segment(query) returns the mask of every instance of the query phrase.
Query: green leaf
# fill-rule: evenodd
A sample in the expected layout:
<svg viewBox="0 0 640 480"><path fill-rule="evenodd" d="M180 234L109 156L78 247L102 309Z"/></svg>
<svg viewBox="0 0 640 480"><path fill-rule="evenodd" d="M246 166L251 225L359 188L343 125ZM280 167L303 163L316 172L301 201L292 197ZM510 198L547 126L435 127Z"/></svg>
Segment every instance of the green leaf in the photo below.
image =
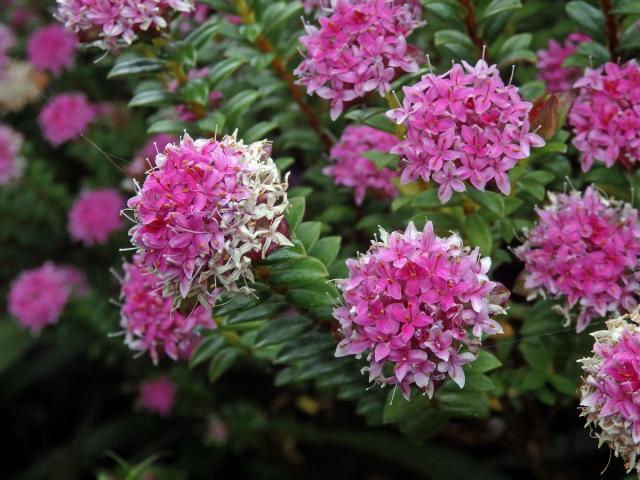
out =
<svg viewBox="0 0 640 480"><path fill-rule="evenodd" d="M339 294L335 286L324 278L304 285L303 287L290 289L286 294L286 298L288 302L296 306L304 308L312 308L331 307L338 301Z"/></svg>
<svg viewBox="0 0 640 480"><path fill-rule="evenodd" d="M545 187L536 181L524 179L517 180L516 184L525 191L531 194L535 198L540 201L544 200L545 196Z"/></svg>
<svg viewBox="0 0 640 480"><path fill-rule="evenodd" d="M337 258L341 244L341 237L337 236L332 236L319 239L314 246L310 249L309 254L319 259L327 266L328 266Z"/></svg>
<svg viewBox="0 0 640 480"><path fill-rule="evenodd" d="M219 32L221 28L221 24L218 18L212 18L195 29L190 32L185 38L186 42L194 46L198 50L206 45L210 41L211 41L214 35Z"/></svg>
<svg viewBox="0 0 640 480"><path fill-rule="evenodd" d="M314 357L310 357L301 361L296 368L295 379L299 381L309 380L335 371L345 367L350 363L351 359L339 358L328 358L320 360Z"/></svg>
<svg viewBox="0 0 640 480"><path fill-rule="evenodd" d="M178 93L185 101L195 103L206 107L209 102L209 85L204 79L193 79L181 86Z"/></svg>
<svg viewBox="0 0 640 480"><path fill-rule="evenodd" d="M263 95L257 90L243 90L235 95L225 103L223 110L228 117L238 118L241 114L245 113L248 108L259 99Z"/></svg>
<svg viewBox="0 0 640 480"><path fill-rule="evenodd" d="M244 138L247 143L263 140L267 134L278 127L278 123L274 121L263 121L255 124L244 133Z"/></svg>
<svg viewBox="0 0 640 480"><path fill-rule="evenodd" d="M304 215L306 203L305 198L301 197L296 197L289 200L289 206L285 216L291 230L294 231L300 223Z"/></svg>
<svg viewBox="0 0 640 480"><path fill-rule="evenodd" d="M258 331L255 341L255 348L261 348L267 346L281 343L294 337L307 330L311 322L307 317L297 316L284 317L272 320L266 323L262 329Z"/></svg>
<svg viewBox="0 0 640 480"><path fill-rule="evenodd" d="M209 372L208 376L211 383L215 382L230 368L234 365L239 358L240 355L237 349L231 348L224 348L217 353L213 358L209 366Z"/></svg>
<svg viewBox="0 0 640 480"><path fill-rule="evenodd" d="M522 7L520 0L492 0L487 7L484 12L482 18L484 19L502 12L510 10L517 9Z"/></svg>
<svg viewBox="0 0 640 480"><path fill-rule="evenodd" d="M464 228L464 232L471 245L479 247L482 254L487 255L491 254L493 240L492 237L491 230L488 224L478 213L467 216L465 219Z"/></svg>
<svg viewBox="0 0 640 480"><path fill-rule="evenodd" d="M469 373L473 375L481 373L485 373L496 369L502 366L502 363L492 354L483 350L481 350L478 355L475 361L474 361L467 366L466 369Z"/></svg>
<svg viewBox="0 0 640 480"><path fill-rule="evenodd" d="M163 60L137 57L135 58L125 58L118 60L107 76L107 78L115 78L130 75L145 73L150 73L160 71L164 69L166 64Z"/></svg>
<svg viewBox="0 0 640 480"><path fill-rule="evenodd" d="M373 161L378 169L381 169L385 167L395 168L400 159L400 156L386 152L375 150L369 150L363 153L363 155L366 158Z"/></svg>
<svg viewBox="0 0 640 480"><path fill-rule="evenodd" d="M268 34L284 23L295 17L298 17L302 11L303 5L299 2L288 3L282 2L276 2L270 4L266 9L259 22L264 26L264 32Z"/></svg>
<svg viewBox="0 0 640 480"><path fill-rule="evenodd" d="M139 93L135 94L133 98L129 101L128 106L131 107L163 106L172 104L175 100L175 96L163 89L154 89L152 90L146 90Z"/></svg>
<svg viewBox="0 0 640 480"><path fill-rule="evenodd" d="M294 239L293 241L294 245L279 248L275 251L267 256L262 262L262 263L267 265L271 264L282 263L282 262L304 257L306 256L306 252L302 244L298 240Z"/></svg>
<svg viewBox="0 0 640 480"><path fill-rule="evenodd" d="M304 222L298 225L295 231L295 235L298 240L300 240L307 251L310 251L320 236L322 228L322 222Z"/></svg>
<svg viewBox="0 0 640 480"><path fill-rule="evenodd" d="M505 204L502 196L494 192L488 191L480 191L473 188L467 189L467 193L473 201L487 208L500 217L505 216Z"/></svg>
<svg viewBox="0 0 640 480"><path fill-rule="evenodd" d="M550 353L545 345L539 342L527 341L523 341L519 346L520 351L528 365L535 370L546 372L552 368L552 358Z"/></svg>
<svg viewBox="0 0 640 480"><path fill-rule="evenodd" d="M512 52L522 50L526 50L529 48L533 36L529 33L524 33L510 36L502 45L498 53L498 59L504 58L512 53Z"/></svg>
<svg viewBox="0 0 640 480"><path fill-rule="evenodd" d="M577 394L578 387L571 379L562 375L556 374L552 374L549 378L549 383L558 391L569 396L575 397Z"/></svg>
<svg viewBox="0 0 640 480"><path fill-rule="evenodd" d="M464 390L460 390L457 385L448 380L442 388L436 393L435 397L438 403L438 409L443 413L453 417L470 418L479 418L488 416L489 412L489 402L486 394L482 392Z"/></svg>
<svg viewBox="0 0 640 480"><path fill-rule="evenodd" d="M221 61L211 68L208 74L208 79L211 89L213 89L224 80L228 78L245 63L245 59L232 58Z"/></svg>
<svg viewBox="0 0 640 480"><path fill-rule="evenodd" d="M276 356L274 363L279 364L287 363L319 354L324 351L335 350L336 343L329 334L317 332L310 332L284 344Z"/></svg>
<svg viewBox="0 0 640 480"><path fill-rule="evenodd" d="M151 124L147 129L147 133L151 134L158 133L170 133L179 134L183 132L187 128L187 124L181 121L168 119L161 119Z"/></svg>
<svg viewBox="0 0 640 480"><path fill-rule="evenodd" d="M198 345L189 358L189 368L193 368L198 365L210 359L220 350L226 345L225 338L217 333L211 334L213 335L208 336Z"/></svg>
<svg viewBox="0 0 640 480"><path fill-rule="evenodd" d="M319 279L326 278L328 275L326 268L320 260L312 257L307 257L293 261L287 262L276 265L271 269L269 281L272 286L279 287L288 287L293 288L307 284Z"/></svg>
<svg viewBox="0 0 640 480"><path fill-rule="evenodd" d="M383 413L383 424L396 423L404 419L411 418L430 408L428 398L424 395L414 393L409 400L405 399L398 388L394 387L389 393L386 400Z"/></svg>
<svg viewBox="0 0 640 480"><path fill-rule="evenodd" d="M256 320L265 319L270 319L275 314L281 311L285 305L276 301L270 301L259 304L252 308L241 310L236 313L231 314L227 324L234 325L251 322Z"/></svg>
<svg viewBox="0 0 640 480"><path fill-rule="evenodd" d="M583 1L570 1L565 7L567 14L577 23L578 27L586 33L595 38L602 39L605 26L605 21L604 16L600 9L596 8L589 4Z"/></svg>
<svg viewBox="0 0 640 480"><path fill-rule="evenodd" d="M640 0L619 0L611 11L611 13L624 15L625 14L640 15Z"/></svg>
<svg viewBox="0 0 640 480"><path fill-rule="evenodd" d="M34 343L33 339L26 331L21 329L12 321L4 317L0 322L0 373L18 359Z"/></svg>

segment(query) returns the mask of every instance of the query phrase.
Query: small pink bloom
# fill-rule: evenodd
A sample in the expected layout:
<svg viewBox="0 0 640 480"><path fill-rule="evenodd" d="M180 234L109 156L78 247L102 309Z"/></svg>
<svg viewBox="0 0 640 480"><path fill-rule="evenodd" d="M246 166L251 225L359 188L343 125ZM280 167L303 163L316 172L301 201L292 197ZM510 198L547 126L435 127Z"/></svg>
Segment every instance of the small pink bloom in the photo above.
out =
<svg viewBox="0 0 640 480"><path fill-rule="evenodd" d="M111 189L103 189L99 190L91 190L82 192L72 207L69 213L69 231L73 239L82 242L88 246L106 243L110 234L121 228L123 224L120 212L125 204L124 198L116 191Z"/></svg>
<svg viewBox="0 0 640 480"><path fill-rule="evenodd" d="M549 41L547 49L542 49L537 52L538 59L537 68L538 70L537 79L545 81L548 92L557 92L566 91L572 88L573 83L582 75L582 68L568 68L562 66L565 60L576 52L577 48L580 43L587 42L591 40L589 36L579 33L571 33L562 44L553 38Z"/></svg>
<svg viewBox="0 0 640 480"><path fill-rule="evenodd" d="M608 168L618 163L627 168L633 168L640 157L640 68L633 60L621 65L610 62L597 69L587 69L584 77L577 81L573 87L579 88L579 94L574 102L568 117L569 123L572 127L574 136L572 143L581 153L582 171L588 171L595 161L603 162Z"/></svg>
<svg viewBox="0 0 640 480"><path fill-rule="evenodd" d="M406 183L419 179L426 181L432 180L439 184L438 193L441 202L446 203L452 196L454 191L461 192L466 189L465 180L482 191L491 180L505 194L509 193L510 187L507 174L519 160L529 157L530 148L544 145L542 138L531 132L528 117L532 104L523 100L515 86L503 84L496 67L481 60L473 66L466 63L454 64L451 70L443 75L427 74L417 84L404 88L404 100L399 108L387 112L387 116L396 122L407 127L407 137L393 148L391 152L403 155L401 182Z"/></svg>
<svg viewBox="0 0 640 480"><path fill-rule="evenodd" d="M8 183L12 180L19 177L22 172L23 160L21 156L21 151L24 139L22 135L4 124L0 124L0 185L4 185Z"/></svg>
<svg viewBox="0 0 640 480"><path fill-rule="evenodd" d="M330 157L333 163L322 171L334 177L336 184L353 188L355 192L355 202L358 206L363 202L367 189L371 189L376 194L384 198L392 198L397 196L397 191L391 180L398 175L388 168L377 169L375 163L363 155L366 151L373 150L388 154L398 141L396 137L388 133L380 131L368 126L351 125L346 128L339 142L332 147Z"/></svg>
<svg viewBox="0 0 640 480"><path fill-rule="evenodd" d="M336 350L336 356L369 354L369 380L384 384L398 385L404 396L409 397L412 384L431 397L435 388L449 377L462 388L465 380L463 366L473 361L482 335L500 333L500 325L491 317L504 312L502 298L499 303L493 292L504 288L486 277L490 264L490 258L480 259L478 250L471 250L463 245L458 234L443 238L435 236L431 222L419 233L411 222L405 232L381 233L381 241L374 241L368 252L357 259L347 261L349 277L337 283L343 294L345 305L333 310L343 337Z"/></svg>
<svg viewBox="0 0 640 480"><path fill-rule="evenodd" d="M57 96L50 100L48 104L41 110L38 119L43 135L52 145L57 146L69 140L76 138L85 132L90 124L95 118L95 112L85 95L81 93L66 93Z"/></svg>
<svg viewBox="0 0 640 480"><path fill-rule="evenodd" d="M176 136L164 133L160 133L155 135L147 142L145 146L136 153L130 165L126 169L127 173L133 178L142 177L148 170L153 169L156 156L160 153L162 153L167 145L176 141Z"/></svg>
<svg viewBox="0 0 640 480"><path fill-rule="evenodd" d="M622 313L636 307L640 287L640 273L638 267L640 256L640 227L638 223L638 212L629 205L619 201L603 198L595 188L589 186L583 194L576 191L566 194L550 194L550 203L543 209L538 210L539 222L529 231L525 232L526 242L516 250L516 254L525 264L525 287L537 294L545 293L555 298L565 298L564 309L567 314L575 307L578 311L576 330L580 332L586 328L594 317L601 317L610 312Z"/></svg>
<svg viewBox="0 0 640 480"><path fill-rule="evenodd" d="M167 377L161 377L156 379L147 381L139 385L139 402L142 407L151 412L163 416L168 416L172 409L175 402L176 392L176 385Z"/></svg>
<svg viewBox="0 0 640 480"><path fill-rule="evenodd" d="M33 33L28 42L27 48L29 61L36 69L49 71L58 76L63 70L71 68L74 62L74 54L76 46L76 39L71 33L67 32L63 26L56 24L52 24L41 28Z"/></svg>
<svg viewBox="0 0 640 480"><path fill-rule="evenodd" d="M53 263L47 262L40 267L30 270L24 271L12 282L8 300L8 311L17 320L19 324L37 334L45 327L57 323L75 285L75 280L69 274L68 267L56 267Z"/></svg>

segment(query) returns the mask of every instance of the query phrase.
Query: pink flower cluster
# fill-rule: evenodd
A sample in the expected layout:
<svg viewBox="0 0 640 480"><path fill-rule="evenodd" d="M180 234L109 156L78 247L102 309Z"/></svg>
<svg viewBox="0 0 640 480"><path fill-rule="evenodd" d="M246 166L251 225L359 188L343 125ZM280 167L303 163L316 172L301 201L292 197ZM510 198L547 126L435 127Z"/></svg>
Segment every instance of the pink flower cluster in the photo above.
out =
<svg viewBox="0 0 640 480"><path fill-rule="evenodd" d="M77 35L82 42L88 42L98 47L106 50L115 51L124 46L131 45L139 32L151 31L164 29L168 26L167 18L175 12L190 12L193 8L193 2L189 0L57 0L57 18L64 23L66 28Z"/></svg>
<svg viewBox="0 0 640 480"><path fill-rule="evenodd" d="M640 253L640 226L638 222L638 212L629 205L619 201L605 199L592 186L582 194L576 191L566 194L549 193L549 204L538 211L539 221L531 231L525 231L526 242L516 250L516 254L525 264L525 288L533 289L532 298L539 294L548 294L555 298L565 296L566 300L562 310L568 320L571 308L578 306L577 331L582 332L594 317L604 316L609 312L631 311L637 304L637 293L640 288L640 274L637 269Z"/></svg>
<svg viewBox="0 0 640 480"><path fill-rule="evenodd" d="M381 197L392 198L398 194L391 180L396 176L395 172L387 168L378 170L374 162L363 155L367 151L374 150L388 153L399 142L394 135L363 125L350 125L345 130L338 143L333 146L330 153L330 158L334 163L322 171L326 174L334 177L336 184L348 186L355 189L355 201L357 205L362 204L367 189L371 189Z"/></svg>
<svg viewBox="0 0 640 480"><path fill-rule="evenodd" d="M8 126L0 123L0 185L8 184L11 180L20 176L22 171L23 160L20 154L24 140L23 136Z"/></svg>
<svg viewBox="0 0 640 480"><path fill-rule="evenodd" d="M595 428L593 432L600 445L604 443L608 444L616 456L623 459L628 472L635 469L640 473L640 465L636 463L640 452L640 398L637 393L640 389L640 316L638 310L630 314L607 321L607 329L592 333L595 339L592 357L580 359L585 375L580 391L581 401L581 416L586 417L588 426Z"/></svg>
<svg viewBox="0 0 640 480"><path fill-rule="evenodd" d="M490 258L480 258L478 248L472 251L463 245L460 237L456 233L446 239L435 236L431 222L419 233L411 222L404 233L397 231L389 234L381 229L381 240L372 242L370 250L356 260L348 260L349 278L339 281L338 285L344 295L345 305L334 311L344 338L338 345L336 356L368 354L370 381L399 386L404 396L409 398L412 384L431 396L436 386L449 377L462 388L465 382L463 366L473 361L483 335L500 333L503 329L492 317L503 312L507 297L505 288L487 277L491 262ZM393 367L387 377L386 364Z"/></svg>
<svg viewBox="0 0 640 480"><path fill-rule="evenodd" d="M343 111L345 103L363 97L375 89L383 96L390 91L391 82L399 71L417 72L420 53L416 47L407 44L407 38L419 24L419 10L411 4L389 0L337 0L332 15L319 18L320 27L306 25L306 34L299 39L307 51L306 57L295 71L301 85L306 86L308 95L315 93L322 98L331 100L331 119L336 120Z"/></svg>
<svg viewBox="0 0 640 480"><path fill-rule="evenodd" d="M154 364L158 363L160 356L163 352L170 358L177 361L181 357L188 357L193 347L201 339L200 330L215 328L210 309L198 304L189 314L185 315L174 309L172 299L162 295L162 286L159 279L143 265L141 256L135 255L132 263L123 264L124 276L121 289L122 304L121 309L121 326L125 333L125 342L133 351L148 352Z"/></svg>
<svg viewBox="0 0 640 480"><path fill-rule="evenodd" d="M496 66L489 66L481 59L475 66L454 64L450 71L442 75L426 74L416 85L404 87L404 98L402 106L386 113L394 121L407 127L406 138L391 151L403 156L402 184L421 178L425 181L432 179L439 184L438 195L443 204L451 198L454 190L460 192L465 190L464 180L468 180L475 188L482 190L492 179L504 194L509 194L510 186L507 174L520 160L530 156L530 148L544 145L543 138L531 132L528 117L532 104L523 100L515 86L503 84Z"/></svg>
<svg viewBox="0 0 640 480"><path fill-rule="evenodd" d="M95 118L95 110L89 102L86 96L82 93L65 93L52 98L40 112L38 119L43 135L52 145L57 146L69 140L76 138L85 132L90 124Z"/></svg>
<svg viewBox="0 0 640 480"><path fill-rule="evenodd" d="M219 292L250 292L253 279L251 268L252 258L262 258L275 247L291 244L283 230L284 214L287 208L286 181L282 182L274 162L270 157L271 145L265 141L245 145L234 136L225 136L222 140L208 139L194 140L186 134L180 143L167 145L164 152L156 157L156 169L149 173L141 189L128 203L138 222L131 230L132 243L139 248L142 262L161 277L167 294L172 295L177 303L188 296L198 296L202 303L209 304Z"/></svg>
<svg viewBox="0 0 640 480"><path fill-rule="evenodd" d="M57 24L51 24L43 27L33 33L28 42L27 49L29 61L36 69L44 71L49 71L58 76L63 70L71 68L74 63L74 55L77 42L74 36L65 30L65 28Z"/></svg>
<svg viewBox="0 0 640 480"><path fill-rule="evenodd" d="M0 67L5 65L9 62L8 52L14 44L15 40L14 36L10 28L5 25L0 23Z"/></svg>
<svg viewBox="0 0 640 480"><path fill-rule="evenodd" d="M167 145L176 141L176 136L164 133L160 133L152 137L145 146L136 153L131 163L126 169L128 175L135 178L143 176L146 171L152 168L157 154L164 151L164 150Z"/></svg>
<svg viewBox="0 0 640 480"><path fill-rule="evenodd" d="M147 381L139 385L139 396L138 400L141 406L151 412L156 413L162 416L167 416L171 411L175 401L176 391L176 386L168 377L161 377L156 379Z"/></svg>
<svg viewBox="0 0 640 480"><path fill-rule="evenodd" d="M125 203L124 198L116 191L112 189L84 190L79 196L70 210L68 227L72 238L88 246L106 243L110 234L121 228L123 224L120 213Z"/></svg>
<svg viewBox="0 0 640 480"><path fill-rule="evenodd" d="M56 324L73 290L77 289L80 295L86 290L86 281L81 273L71 267L58 267L48 261L40 267L30 270L24 271L12 282L8 299L8 311L18 322L22 326L29 329L33 333L38 334L45 326Z"/></svg>
<svg viewBox="0 0 640 480"><path fill-rule="evenodd" d="M574 137L573 144L581 153L582 171L588 171L595 160L603 161L608 168L617 162L628 168L633 167L640 157L640 68L633 60L621 65L614 63L608 63L597 69L587 69L585 75L573 85L580 89L579 93L569 113L569 123L573 128Z"/></svg>
<svg viewBox="0 0 640 480"><path fill-rule="evenodd" d="M537 66L538 71L537 78L545 82L548 91L553 93L570 90L573 84L582 74L582 69L573 67L563 67L562 65L567 58L575 53L579 44L590 41L590 37L584 34L575 32L569 35L563 44L554 39L549 40L547 49L542 49L537 52L538 59Z"/></svg>

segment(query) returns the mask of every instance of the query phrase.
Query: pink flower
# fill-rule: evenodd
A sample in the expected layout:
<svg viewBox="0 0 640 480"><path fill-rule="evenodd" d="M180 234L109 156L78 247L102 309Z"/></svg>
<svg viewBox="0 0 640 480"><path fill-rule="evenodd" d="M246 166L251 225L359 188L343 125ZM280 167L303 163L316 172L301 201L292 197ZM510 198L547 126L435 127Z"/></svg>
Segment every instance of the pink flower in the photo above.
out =
<svg viewBox="0 0 640 480"><path fill-rule="evenodd" d="M640 288L638 268L640 253L640 227L638 223L638 212L629 205L619 201L604 199L592 186L582 194L576 191L566 194L549 194L550 203L543 209L538 210L539 221L531 231L525 231L526 241L515 253L525 264L525 288L534 290L532 296L545 293L555 298L565 298L563 311L569 319L569 311L575 307L578 311L577 332L584 330L594 317L606 316L610 311L620 313L630 311L637 305L637 293Z"/></svg>
<svg viewBox="0 0 640 480"><path fill-rule="evenodd" d="M69 212L69 231L73 239L81 242L88 246L106 243L111 233L121 228L123 224L120 214L125 202L123 198L117 191L110 189L83 191L79 196Z"/></svg>
<svg viewBox="0 0 640 480"><path fill-rule="evenodd" d="M69 140L76 138L85 132L90 124L95 118L95 112L85 95L81 93L66 93L57 96L50 100L46 106L42 109L39 115L38 120L44 136L52 145L57 146Z"/></svg>
<svg viewBox="0 0 640 480"><path fill-rule="evenodd" d="M140 31L155 31L164 29L168 26L167 19L174 11L186 13L193 9L193 2L189 0L57 0L57 18L64 23L66 28L77 35L81 41L88 41L93 45L106 50L117 51L120 47L131 45Z"/></svg>
<svg viewBox="0 0 640 480"><path fill-rule="evenodd" d="M587 69L585 75L573 85L580 90L568 117L569 123L573 128L574 137L573 144L581 153L582 170L587 172L595 160L603 162L609 167L618 162L628 168L633 168L640 156L640 70L634 60L621 65L610 62L597 69Z"/></svg>
<svg viewBox="0 0 640 480"><path fill-rule="evenodd" d="M161 377L156 379L146 381L139 386L139 402L142 407L153 413L156 413L162 416L168 416L171 411L175 401L176 391L176 385L167 377Z"/></svg>
<svg viewBox="0 0 640 480"><path fill-rule="evenodd" d="M135 255L132 263L123 264L124 276L121 289L122 304L121 311L121 326L125 333L125 342L133 351L148 352L154 364L158 363L161 353L176 361L182 357L183 352L190 351L194 343L199 341L202 329L215 328L210 309L198 304L189 314L185 315L174 309L172 299L162 295L162 286L159 279L142 264L141 256Z"/></svg>
<svg viewBox="0 0 640 480"><path fill-rule="evenodd" d="M579 360L585 373L580 391L581 400L580 404L581 416L587 417L587 426L592 426L592 432L601 444L605 443L614 451L615 456L623 459L628 472L635 469L640 472L640 466L635 462L640 452L640 390L640 318L638 310L630 314L607 321L607 329L592 333L595 339L593 356Z"/></svg>
<svg viewBox="0 0 640 480"><path fill-rule="evenodd" d="M419 179L426 181L432 180L439 184L438 196L444 204L451 198L454 190L460 192L466 189L464 181L468 181L477 189L484 190L486 184L493 180L502 193L509 194L510 188L507 174L519 161L530 156L530 148L544 145L543 138L531 132L528 117L532 104L523 100L515 86L503 84L496 66L489 66L481 59L475 66L454 64L451 70L443 75L427 74L417 84L404 88L405 97L401 107L387 112L390 119L407 127L406 138L391 150L403 156L401 182L406 183Z"/></svg>
<svg viewBox="0 0 640 480"><path fill-rule="evenodd" d="M0 67L5 65L9 62L8 52L13 46L15 42L14 36L10 28L0 22Z"/></svg>
<svg viewBox="0 0 640 480"><path fill-rule="evenodd" d="M582 75L582 68L567 68L562 66L565 60L576 52L577 48L580 43L592 41L590 37L581 33L572 33L567 38L562 45L554 39L549 40L547 49L542 49L537 52L538 60L537 67L538 71L537 78L545 82L548 91L553 93L557 92L566 91L572 88L573 83Z"/></svg>
<svg viewBox="0 0 640 480"><path fill-rule="evenodd" d="M33 33L29 39L27 47L29 61L37 70L47 70L51 72L55 75L59 75L63 70L71 68L74 62L74 54L76 46L76 41L75 37L58 24L51 24L43 27Z"/></svg>
<svg viewBox="0 0 640 480"><path fill-rule="evenodd" d="M12 282L8 299L8 311L18 322L22 326L37 334L45 327L56 323L69 299L73 289L78 287L77 281L78 277L70 276L69 267L57 267L53 263L47 262L40 267L30 270L24 271Z"/></svg>
<svg viewBox="0 0 640 480"><path fill-rule="evenodd" d="M375 89L383 96L390 91L390 83L399 71L415 72L418 68L419 49L406 43L406 39L419 24L420 9L411 4L389 0L362 1L358 0L338 0L331 16L319 18L320 27L306 25L306 35L299 40L306 49L306 57L294 72L299 78L299 84L306 86L308 95L315 93L322 98L331 100L331 117L334 121L342 113L345 103L363 97Z"/></svg>
<svg viewBox="0 0 640 480"><path fill-rule="evenodd" d="M270 154L271 146L265 141L245 145L233 136L225 136L222 140L208 139L194 140L186 134L180 143L167 145L163 153L156 156L156 169L149 173L137 195L130 199L128 205L133 210L137 224L131 229L132 243L139 248L142 263L158 274L165 285L165 291L179 302L188 296L213 299L220 292L250 292L253 283L252 260L262 258L276 248L285 245L290 245L284 214L287 208L286 181L282 182Z"/></svg>
<svg viewBox="0 0 640 480"><path fill-rule="evenodd" d="M0 185L8 184L13 179L18 178L22 172L23 160L20 154L24 139L22 135L4 124L0 124Z"/></svg>
<svg viewBox="0 0 640 480"><path fill-rule="evenodd" d="M157 154L163 152L167 145L176 141L176 136L164 133L160 133L152 137L143 148L138 151L130 164L126 169L128 175L135 178L143 176L147 170L153 168L155 159Z"/></svg>
<svg viewBox="0 0 640 480"><path fill-rule="evenodd" d="M388 154L398 141L395 136L364 125L351 125L346 128L339 142L332 147L330 154L330 158L334 163L323 170L325 174L333 176L336 184L350 187L355 189L355 201L357 205L362 204L367 189L370 189L383 198L394 198L398 193L391 180L397 175L392 170L385 168L378 170L374 162L362 155L371 149Z"/></svg>
<svg viewBox="0 0 640 480"><path fill-rule="evenodd" d="M492 317L504 313L505 288L486 277L491 263L490 258L480 258L478 248L472 251L463 245L457 233L447 238L435 236L431 222L419 233L411 222L404 233L397 231L390 234L381 229L381 240L373 242L368 252L355 260L348 260L349 278L339 281L338 285L344 296L344 305L334 310L334 315L340 324L340 330L344 338L337 347L336 356L368 354L370 381L399 386L404 396L409 399L412 384L430 396L437 386L449 377L462 388L465 382L463 366L474 361L482 335L499 333L503 329Z"/></svg>

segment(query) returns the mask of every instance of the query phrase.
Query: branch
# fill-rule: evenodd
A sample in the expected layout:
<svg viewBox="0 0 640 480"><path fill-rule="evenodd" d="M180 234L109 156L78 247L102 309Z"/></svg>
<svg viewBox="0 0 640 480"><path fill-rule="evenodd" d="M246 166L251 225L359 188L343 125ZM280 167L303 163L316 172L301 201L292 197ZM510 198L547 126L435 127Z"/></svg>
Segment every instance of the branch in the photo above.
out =
<svg viewBox="0 0 640 480"><path fill-rule="evenodd" d="M319 119L315 112L305 100L305 92L295 83L295 79L291 73L286 69L285 63L277 53L269 40L260 32L255 39L255 45L261 52L272 54L273 58L271 66L278 77L286 84L293 99L307 118L309 124L318 135L327 149L330 149L333 145L333 141L323 128ZM245 0L236 0L236 7L244 25L250 25L256 23L255 15L247 4Z"/></svg>
<svg viewBox="0 0 640 480"><path fill-rule="evenodd" d="M615 52L617 47L618 41L617 22L615 16L611 12L613 6L611 0L600 0L600 3L604 16L605 14L607 36L608 38L608 46L611 54L612 60L616 61L615 60Z"/></svg>
<svg viewBox="0 0 640 480"><path fill-rule="evenodd" d="M459 0L460 4L466 9L467 13L464 19L468 34L479 53L489 64L490 60L485 48L486 45L480 34L479 35L475 14L475 9L472 3L472 0Z"/></svg>

